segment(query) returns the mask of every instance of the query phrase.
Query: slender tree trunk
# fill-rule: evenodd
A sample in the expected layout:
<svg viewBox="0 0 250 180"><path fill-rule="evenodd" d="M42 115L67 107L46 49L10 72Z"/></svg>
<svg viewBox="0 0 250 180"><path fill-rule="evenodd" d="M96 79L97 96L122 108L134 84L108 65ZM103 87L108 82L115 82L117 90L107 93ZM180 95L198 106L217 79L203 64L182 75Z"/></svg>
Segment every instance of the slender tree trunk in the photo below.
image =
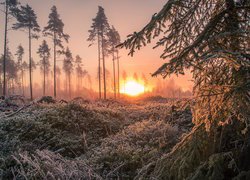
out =
<svg viewBox="0 0 250 180"><path fill-rule="evenodd" d="M117 50L117 58L116 56L117 60L117 72L118 74L117 83L118 89L117 87L118 91L118 96L120 99L120 69L119 58L120 60L119 56L119 52Z"/></svg>
<svg viewBox="0 0 250 180"><path fill-rule="evenodd" d="M32 64L31 49L31 28L29 28L29 68L30 82L30 99L33 100L33 96L32 81Z"/></svg>
<svg viewBox="0 0 250 180"><path fill-rule="evenodd" d="M21 79L22 82L22 94L24 97L24 71L22 66L23 62L21 59L21 74L22 78L21 76L22 80Z"/></svg>
<svg viewBox="0 0 250 180"><path fill-rule="evenodd" d="M83 84L82 86L83 83L82 84L83 79L82 74L80 77L80 89L79 89L80 91L83 87Z"/></svg>
<svg viewBox="0 0 250 180"><path fill-rule="evenodd" d="M106 75L105 60L104 47L104 43L103 30L101 35L102 41L102 52L103 66L103 74L104 88L104 100L106 100Z"/></svg>
<svg viewBox="0 0 250 180"><path fill-rule="evenodd" d="M12 77L12 88L13 86L12 91L13 96L15 94L15 90L14 79Z"/></svg>
<svg viewBox="0 0 250 180"><path fill-rule="evenodd" d="M46 84L45 86L46 81L45 83L46 79L45 81L46 77L46 68L45 61L45 57L43 57L44 69L44 73L43 86L43 96L45 96L45 92Z"/></svg>
<svg viewBox="0 0 250 180"><path fill-rule="evenodd" d="M78 93L79 89L79 82L78 75L80 74L76 73L76 89Z"/></svg>
<svg viewBox="0 0 250 180"><path fill-rule="evenodd" d="M112 55L113 53L113 69L114 83L114 97L116 100L116 79L115 66L115 55L113 50ZM114 50L114 46L113 49Z"/></svg>
<svg viewBox="0 0 250 180"><path fill-rule="evenodd" d="M123 89L125 94L126 86L125 88L126 84L126 79L124 79L124 88Z"/></svg>
<svg viewBox="0 0 250 180"><path fill-rule="evenodd" d="M25 95L25 90L27 82L26 70L22 71L24 72L24 97Z"/></svg>
<svg viewBox="0 0 250 180"><path fill-rule="evenodd" d="M56 89L57 91L56 84L56 35L54 31L54 98L56 98L57 94Z"/></svg>
<svg viewBox="0 0 250 180"><path fill-rule="evenodd" d="M79 77L78 79L79 73L77 71L76 76L76 89L78 93L79 91Z"/></svg>
<svg viewBox="0 0 250 180"><path fill-rule="evenodd" d="M99 87L99 99L101 99L101 61L100 46L100 36L98 31L98 73Z"/></svg>
<svg viewBox="0 0 250 180"><path fill-rule="evenodd" d="M68 76L69 78L69 97L71 100L71 76L70 72Z"/></svg>
<svg viewBox="0 0 250 180"><path fill-rule="evenodd" d="M7 85L6 80L6 65L7 49L7 41L8 25L8 9L9 9L8 5L7 0L5 2L5 9L6 7L5 12L5 29L4 44L4 52L3 67L3 95L5 99L6 93L6 83Z"/></svg>
<svg viewBox="0 0 250 180"><path fill-rule="evenodd" d="M60 79L60 74L58 74L57 77L57 89L59 93L61 91L61 87L60 84L61 86Z"/></svg>
<svg viewBox="0 0 250 180"><path fill-rule="evenodd" d="M2 94L3 93L2 88L3 88L2 83L2 72L0 70L0 93Z"/></svg>
<svg viewBox="0 0 250 180"><path fill-rule="evenodd" d="M65 95L68 94L68 77L66 73L65 75L65 85L64 83L65 89Z"/></svg>

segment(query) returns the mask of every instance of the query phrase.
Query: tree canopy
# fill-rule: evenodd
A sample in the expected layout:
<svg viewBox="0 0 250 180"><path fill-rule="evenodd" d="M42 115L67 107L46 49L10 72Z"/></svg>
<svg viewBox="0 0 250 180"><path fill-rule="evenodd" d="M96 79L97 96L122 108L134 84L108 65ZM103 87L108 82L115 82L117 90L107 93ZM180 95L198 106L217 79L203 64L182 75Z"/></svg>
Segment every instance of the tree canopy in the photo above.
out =
<svg viewBox="0 0 250 180"><path fill-rule="evenodd" d="M43 32L45 36L47 36L51 37L55 39L55 44L61 48L63 48L62 40L66 40L64 41L68 42L70 36L68 34L64 33L64 24L62 20L60 19L60 15L58 14L56 6L53 6L51 9L51 13L49 15L49 20L47 26L45 27L44 28Z"/></svg>
<svg viewBox="0 0 250 180"><path fill-rule="evenodd" d="M44 71L47 73L49 72L50 64L49 60L51 55L50 54L50 49L46 41L44 39L41 45L40 44L38 51L36 52L40 55L39 56L41 59L39 65L40 63L40 68L43 73Z"/></svg>
<svg viewBox="0 0 250 180"><path fill-rule="evenodd" d="M34 33L40 32L40 27L37 22L37 17L33 9L27 4L26 6L21 6L17 12L16 15L17 22L14 25L13 23L13 28L14 30L23 29L25 30L30 29L34 32L32 35L33 38L38 38L37 34Z"/></svg>

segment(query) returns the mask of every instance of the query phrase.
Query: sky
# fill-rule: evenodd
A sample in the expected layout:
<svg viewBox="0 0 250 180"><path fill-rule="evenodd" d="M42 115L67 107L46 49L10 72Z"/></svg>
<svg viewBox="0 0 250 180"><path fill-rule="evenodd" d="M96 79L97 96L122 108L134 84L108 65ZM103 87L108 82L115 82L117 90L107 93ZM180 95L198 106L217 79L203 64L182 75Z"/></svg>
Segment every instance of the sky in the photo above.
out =
<svg viewBox="0 0 250 180"><path fill-rule="evenodd" d="M69 47L73 54L73 56L79 55L82 57L85 69L90 73L95 84L94 87L97 87L97 67L98 61L97 46L95 45L88 47L89 43L87 39L89 35L88 31L92 25L92 20L96 15L99 6L101 6L105 9L105 13L108 19L110 25L112 25L119 31L122 41L126 39L127 35L140 30L151 18L153 14L161 10L166 1L167 0L19 0L23 4L28 3L34 10L36 12L41 29L46 26L51 7L56 4L58 12L65 25L64 32L70 35L69 43L64 45ZM151 78L150 75L167 60L160 59L160 56L163 49L159 48L155 50L152 49L154 43L139 51L132 57L127 56L128 50L120 49L121 63L121 74L124 69L130 77L136 72L140 76L143 72L152 82L156 82L156 78ZM15 54L17 45L22 44L25 49L25 59L28 59L27 55L28 49L28 36L26 32L10 30L9 33L9 47L13 54ZM185 90L192 88L191 76L189 73L182 77L176 78L176 83ZM37 40L32 40L32 55L35 61L39 61L39 58L36 52L43 39L47 40L51 46L51 40L42 36ZM3 28L0 28L0 41L2 44L0 47L1 52L3 52ZM111 57L107 59L107 69L112 72L112 62ZM4 14L2 13L0 20L2 25L4 22ZM37 69L34 77L39 77L40 73ZM35 83L40 83L39 78L35 78ZM15 21L11 21L9 27L10 28ZM62 60L57 63L62 65ZM57 59L64 59L61 57Z"/></svg>

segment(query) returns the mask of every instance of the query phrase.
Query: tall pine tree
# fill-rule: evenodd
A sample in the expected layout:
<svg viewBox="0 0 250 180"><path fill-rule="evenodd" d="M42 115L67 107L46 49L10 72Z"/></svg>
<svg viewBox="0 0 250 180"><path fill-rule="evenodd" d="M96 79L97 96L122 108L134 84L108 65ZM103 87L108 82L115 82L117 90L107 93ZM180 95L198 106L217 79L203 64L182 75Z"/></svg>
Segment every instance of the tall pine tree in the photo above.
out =
<svg viewBox="0 0 250 180"><path fill-rule="evenodd" d="M120 36L117 30L112 26L109 31L108 33L110 48L110 52L112 55L113 59L113 73L114 85L113 90L114 88L114 96L115 100L118 92L118 97L120 93L120 87L119 66L118 49L115 47L121 43L120 40ZM118 80L118 87L117 89L116 80L116 75L115 64L115 60L117 60L117 65L118 77L117 82Z"/></svg>
<svg viewBox="0 0 250 180"><path fill-rule="evenodd" d="M69 98L71 98L71 74L73 71L73 57L71 52L69 48L67 46L65 53L65 57L63 63L63 69L65 73L66 81L66 90L68 89Z"/></svg>
<svg viewBox="0 0 250 180"><path fill-rule="evenodd" d="M4 15L5 13L5 17L4 34L4 47L3 64L3 95L5 98L6 94L6 90L6 71L7 51L7 47L8 31L9 14L14 15L16 12L16 7L18 3L18 1L16 0L5 0L5 2L1 4L4 4L5 8Z"/></svg>
<svg viewBox="0 0 250 180"><path fill-rule="evenodd" d="M17 83L18 85L17 80L18 75L17 77L18 68L17 64L14 60L14 58L8 47L7 46L6 57L6 91L8 88L8 92L5 92L9 94L14 94L15 90L15 86ZM3 64L4 59L4 55L2 55L2 57L0 59L0 63Z"/></svg>
<svg viewBox="0 0 250 180"><path fill-rule="evenodd" d="M101 58L103 62L103 71L102 69L103 74L103 78L104 94L104 99L106 99L106 84L105 57L108 53L108 33L110 28L108 22L107 18L104 12L104 9L100 6L99 5L97 16L93 19L93 23L90 30L89 31L90 34L89 35L88 41L92 42L97 41L98 47L98 70L99 90L99 98L101 98Z"/></svg>
<svg viewBox="0 0 250 180"><path fill-rule="evenodd" d="M76 88L78 92L79 92L81 85L82 87L81 81L82 83L82 76L83 72L82 65L82 59L78 54L75 59L75 63L76 67L75 72L76 70Z"/></svg>
<svg viewBox="0 0 250 180"><path fill-rule="evenodd" d="M57 54L62 54L64 50L63 41L64 41L68 42L69 36L69 35L64 33L64 24L62 20L60 19L60 15L58 14L56 6L54 6L51 8L51 12L49 15L49 19L48 24L46 27L45 26L43 31L46 37L47 35L53 39L54 58L54 96L56 99L57 93L57 86L56 79L57 81L56 74L56 69L57 65L56 64L57 58ZM56 49L59 48L59 50Z"/></svg>
<svg viewBox="0 0 250 180"><path fill-rule="evenodd" d="M50 61L49 63L50 55L50 49L46 41L44 40L41 45L40 44L38 51L36 52L40 55L39 56L41 59L39 65L40 63L40 67L42 74L43 72L43 96L45 96L46 86L46 77L48 74L50 70Z"/></svg>
<svg viewBox="0 0 250 180"><path fill-rule="evenodd" d="M37 33L40 32L40 27L37 22L37 17L33 9L27 4L26 6L21 6L16 15L17 23L16 22L13 26L13 29L17 30L20 29L28 31L29 47L29 70L30 88L30 99L33 100L32 78L32 46L31 42L32 38L38 39L38 37Z"/></svg>
<svg viewBox="0 0 250 180"><path fill-rule="evenodd" d="M23 62L24 48L23 49L22 45L19 45L17 48L16 54L15 55L17 56L18 64L18 70L21 71L21 90L23 97L24 95L24 75Z"/></svg>

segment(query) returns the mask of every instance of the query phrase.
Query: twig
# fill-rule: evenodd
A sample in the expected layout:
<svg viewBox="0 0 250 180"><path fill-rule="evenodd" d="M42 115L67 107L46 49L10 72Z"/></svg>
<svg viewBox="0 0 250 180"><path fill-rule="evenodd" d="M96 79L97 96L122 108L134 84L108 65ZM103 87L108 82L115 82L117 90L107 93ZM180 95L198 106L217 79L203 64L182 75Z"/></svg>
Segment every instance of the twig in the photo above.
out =
<svg viewBox="0 0 250 180"><path fill-rule="evenodd" d="M8 115L5 116L7 117L11 117L17 114L23 110L29 107L35 103L31 103L31 104L26 105L22 107L16 111Z"/></svg>
<svg viewBox="0 0 250 180"><path fill-rule="evenodd" d="M124 163L126 162L123 163L117 167L112 171L107 174L106 177L107 178L108 177L112 174L113 174L117 171L126 164Z"/></svg>

